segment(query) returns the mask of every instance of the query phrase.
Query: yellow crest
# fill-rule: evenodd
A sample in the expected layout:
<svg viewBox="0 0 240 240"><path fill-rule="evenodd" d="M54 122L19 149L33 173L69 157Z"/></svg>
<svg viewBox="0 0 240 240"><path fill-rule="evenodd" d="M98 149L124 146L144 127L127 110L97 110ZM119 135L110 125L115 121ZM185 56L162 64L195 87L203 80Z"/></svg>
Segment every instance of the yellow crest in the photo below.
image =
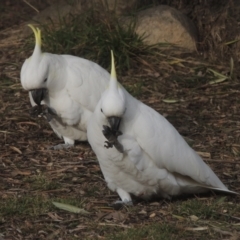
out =
<svg viewBox="0 0 240 240"><path fill-rule="evenodd" d="M41 48L41 30L39 28L35 28L33 25L29 24L28 23L28 27L30 27L34 33L35 37L36 45L39 45Z"/></svg>
<svg viewBox="0 0 240 240"><path fill-rule="evenodd" d="M114 55L112 49L111 52L111 77L116 79L116 72L115 68Z"/></svg>
<svg viewBox="0 0 240 240"><path fill-rule="evenodd" d="M121 88L121 86L118 82L117 80L117 76L115 66L115 64L113 50L111 50L111 80L116 83L118 88Z"/></svg>

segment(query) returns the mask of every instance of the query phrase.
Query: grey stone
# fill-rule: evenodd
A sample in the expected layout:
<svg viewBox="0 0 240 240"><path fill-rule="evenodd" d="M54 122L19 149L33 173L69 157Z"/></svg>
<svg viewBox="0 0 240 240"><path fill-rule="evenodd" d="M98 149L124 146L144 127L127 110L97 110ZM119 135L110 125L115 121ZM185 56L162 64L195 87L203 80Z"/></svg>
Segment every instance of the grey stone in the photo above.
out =
<svg viewBox="0 0 240 240"><path fill-rule="evenodd" d="M188 17L177 10L171 7L164 5L159 5L159 6L151 8L138 12L136 18L136 26L135 30L138 35L144 35L144 40L147 44L168 43L174 44L185 49L187 51L196 51L196 42L198 38L197 30L195 26L192 22ZM123 17L122 19L123 25L128 24L134 19L127 17Z"/></svg>

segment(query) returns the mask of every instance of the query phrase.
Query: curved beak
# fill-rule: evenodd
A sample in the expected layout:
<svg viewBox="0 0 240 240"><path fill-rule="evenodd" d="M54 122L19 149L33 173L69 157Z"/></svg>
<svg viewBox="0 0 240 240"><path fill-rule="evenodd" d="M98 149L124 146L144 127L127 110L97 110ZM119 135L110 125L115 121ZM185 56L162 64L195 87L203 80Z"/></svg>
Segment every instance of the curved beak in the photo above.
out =
<svg viewBox="0 0 240 240"><path fill-rule="evenodd" d="M107 119L109 123L112 130L112 131L117 132L118 132L120 126L121 120L121 118L119 117L112 116L114 117L108 117Z"/></svg>
<svg viewBox="0 0 240 240"><path fill-rule="evenodd" d="M47 93L47 89L43 88L39 88L41 89L35 89L30 91L33 99L36 104L40 106L41 105L41 101L46 97Z"/></svg>

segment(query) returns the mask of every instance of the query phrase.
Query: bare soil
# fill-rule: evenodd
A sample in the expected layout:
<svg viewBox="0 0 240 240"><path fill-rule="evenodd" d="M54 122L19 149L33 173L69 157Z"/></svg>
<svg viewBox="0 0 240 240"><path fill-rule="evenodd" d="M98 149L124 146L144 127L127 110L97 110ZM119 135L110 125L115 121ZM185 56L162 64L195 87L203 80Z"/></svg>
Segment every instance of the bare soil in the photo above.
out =
<svg viewBox="0 0 240 240"><path fill-rule="evenodd" d="M0 0L0 35L2 39L0 44L0 204L11 202L14 198L20 206L25 198L33 197L35 202L26 200L26 208L30 212L15 207L15 212L11 210L0 212L0 239L105 239L109 234L125 230L129 228L139 228L155 223L168 223L176 226L178 232L172 234L177 239L239 239L240 231L234 224L239 224L240 217L239 206L237 212L226 213L223 209L218 209L219 217L214 220L216 222L233 224L227 228L228 233L218 232L210 227L205 231L191 231L183 237L176 237L189 226L193 228L199 225L190 221L186 217L178 218L177 206L189 198L178 198L171 201L159 201L145 202L137 200L132 208L124 208L117 211L107 205L118 198L117 194L109 191L105 183L95 156L87 143L81 143L72 149L56 151L48 150L47 147L61 143L44 119L32 119L29 114L30 105L27 92L22 89L19 78L21 66L28 54L21 50L25 40L21 39L11 42L4 41L6 29L15 28L20 24L34 16L35 12L23 1ZM186 71L180 79L175 71L167 70L165 74L160 71L153 74L151 69L138 76L139 69L136 68L121 78L124 83L136 86L139 82L143 85L138 98L157 110L169 120L211 167L225 184L234 191L240 192L240 115L239 111L240 107L240 72L236 67L233 79L217 84L207 84L204 78L188 80ZM219 52L220 42L214 43L216 37L215 32L207 32L207 26L200 22L198 26L200 30L200 39L199 52L196 58L208 60L219 70L228 75L229 68L226 64L232 55L237 66L239 58L236 46L232 46L230 50L224 46ZM207 1L171 1L171 5L183 10L197 22L197 16L204 16L203 12L209 12L214 20L219 13L225 11L225 6L221 6L214 1L210 7ZM38 199L44 202L55 200L70 199L74 199L87 210L91 212L91 216L83 216L70 213L51 207L46 211L39 209ZM210 205L214 203L220 196L211 193L207 195L191 197ZM235 36L239 29L239 23L223 30L226 36ZM226 202L238 207L240 196L227 196ZM31 3L40 10L48 6L48 2L31 0ZM163 99L176 99L177 103L165 103ZM236 11L228 21L236 23ZM129 74L136 76L135 82L130 81ZM224 214L228 216L228 220L222 220ZM219 24L215 21L210 24ZM228 2L234 4L232 0Z"/></svg>

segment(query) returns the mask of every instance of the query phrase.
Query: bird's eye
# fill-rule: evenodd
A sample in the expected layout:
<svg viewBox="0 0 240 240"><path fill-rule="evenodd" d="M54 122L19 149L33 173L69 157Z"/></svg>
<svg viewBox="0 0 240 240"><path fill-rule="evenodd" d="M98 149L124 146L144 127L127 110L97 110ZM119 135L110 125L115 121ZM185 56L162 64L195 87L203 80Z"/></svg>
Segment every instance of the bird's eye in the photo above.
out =
<svg viewBox="0 0 240 240"><path fill-rule="evenodd" d="M101 109L102 114L103 112L103 110Z"/></svg>
<svg viewBox="0 0 240 240"><path fill-rule="evenodd" d="M44 81L44 83L47 82L47 78L45 78Z"/></svg>

